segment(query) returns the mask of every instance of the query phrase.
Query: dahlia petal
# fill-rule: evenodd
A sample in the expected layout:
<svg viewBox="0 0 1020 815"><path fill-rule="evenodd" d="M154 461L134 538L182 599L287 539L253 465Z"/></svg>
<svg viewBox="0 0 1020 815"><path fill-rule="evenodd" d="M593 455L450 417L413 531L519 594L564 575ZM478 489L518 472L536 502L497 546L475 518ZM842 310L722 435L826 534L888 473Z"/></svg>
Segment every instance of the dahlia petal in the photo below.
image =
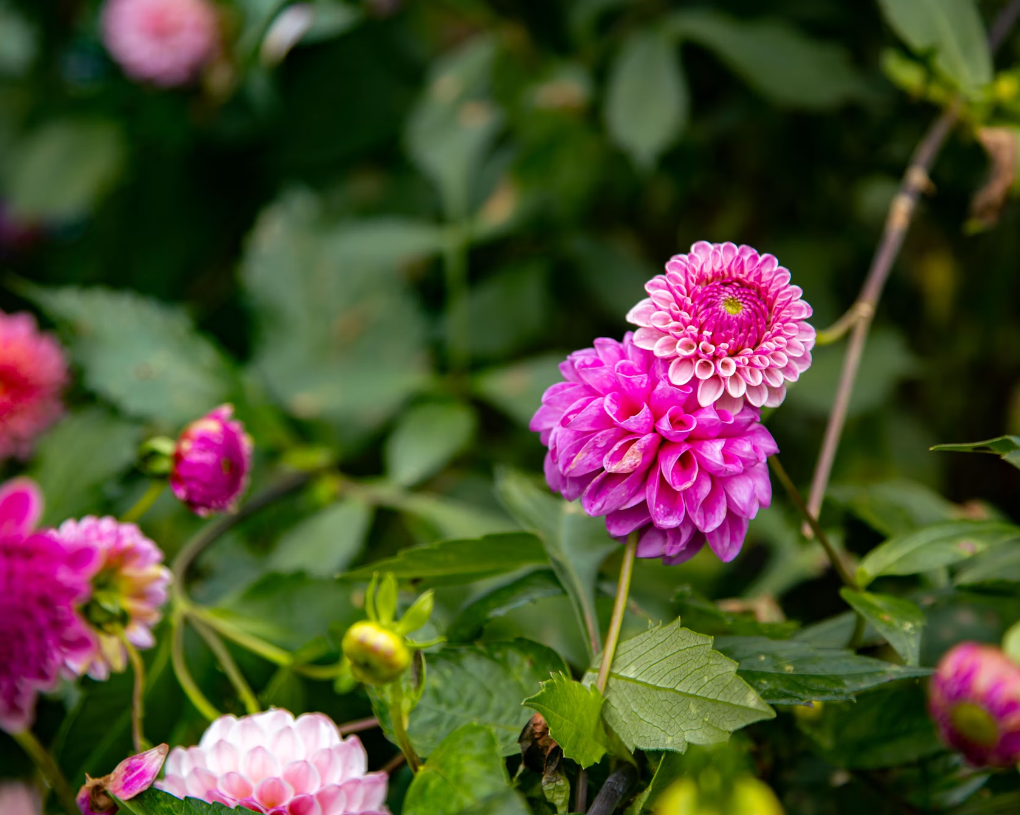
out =
<svg viewBox="0 0 1020 815"><path fill-rule="evenodd" d="M682 442L664 444L659 457L659 470L673 489L679 491L685 490L693 484L699 472L699 465L696 457L689 444Z"/></svg>
<svg viewBox="0 0 1020 815"><path fill-rule="evenodd" d="M323 784L318 771L312 763L304 760L291 761L284 768L282 777L292 788L295 794L312 793Z"/></svg>
<svg viewBox="0 0 1020 815"><path fill-rule="evenodd" d="M215 774L203 768L195 767L191 771L185 778L185 785L188 796L197 798L204 799L208 792L216 787L218 780Z"/></svg>
<svg viewBox="0 0 1020 815"><path fill-rule="evenodd" d="M768 396L765 402L765 407L778 407L784 401L786 394L786 389L784 385L777 388L769 387L768 390Z"/></svg>
<svg viewBox="0 0 1020 815"><path fill-rule="evenodd" d="M648 405L642 404L638 410L634 411L634 406L617 393L613 393L605 397L604 404L604 412L616 425L639 435L647 434L654 427L654 417Z"/></svg>
<svg viewBox="0 0 1020 815"><path fill-rule="evenodd" d="M698 514L692 519L697 527L702 531L708 533L715 529L728 518L726 494L720 479L712 478L712 488L701 505Z"/></svg>
<svg viewBox="0 0 1020 815"><path fill-rule="evenodd" d="M262 780L255 788L255 799L263 806L269 808L281 806L287 803L293 795L293 791L288 783L279 778L272 777Z"/></svg>
<svg viewBox="0 0 1020 815"><path fill-rule="evenodd" d="M616 473L628 473L640 470L646 470L652 462L659 447L661 439L660 435L656 433L650 433L640 438L629 437L617 443L605 456L602 464L606 471Z"/></svg>
<svg viewBox="0 0 1020 815"><path fill-rule="evenodd" d="M754 479L748 474L742 473L730 477L719 479L726 493L728 506L732 511L741 516L749 519L754 517L758 508Z"/></svg>
<svg viewBox="0 0 1020 815"><path fill-rule="evenodd" d="M607 514L606 519L607 532L614 538L622 538L651 522L651 516L646 502L642 502L630 508L616 511Z"/></svg>
<svg viewBox="0 0 1020 815"><path fill-rule="evenodd" d="M206 748L208 766L210 770L221 775L238 770L240 765L240 755L238 750L232 743L222 738L210 748Z"/></svg>
<svg viewBox="0 0 1020 815"><path fill-rule="evenodd" d="M560 449L556 464L565 476L576 477L598 470L611 451L626 440L636 440L639 436L628 434L627 430L614 426L607 430L586 435L578 433L576 438Z"/></svg>
<svg viewBox="0 0 1020 815"><path fill-rule="evenodd" d="M651 525L641 533L636 550L637 557L644 558L657 558L662 557L667 539L667 531L663 530Z"/></svg>
<svg viewBox="0 0 1020 815"><path fill-rule="evenodd" d="M243 774L253 783L257 784L269 777L278 776L280 771L279 761L262 746L256 746L246 752L243 756L241 765ZM244 744L242 740L241 744L242 748Z"/></svg>
<svg viewBox="0 0 1020 815"><path fill-rule="evenodd" d="M647 484L646 497L647 505L653 524L660 529L669 529L677 527L683 522L685 515L683 493L673 489L658 470L653 470L649 475Z"/></svg>
<svg viewBox="0 0 1020 815"><path fill-rule="evenodd" d="M340 779L338 783L342 783L347 780L365 775L367 768L367 754L358 737L351 737L332 747L334 755L340 762L341 766Z"/></svg>
<svg viewBox="0 0 1020 815"><path fill-rule="evenodd" d="M650 351L653 350L658 340L664 336L663 332L651 327L640 327L634 334L634 342L639 348Z"/></svg>
<svg viewBox="0 0 1020 815"><path fill-rule="evenodd" d="M289 802L286 809L287 815L324 815L318 801L310 795L298 795Z"/></svg>
<svg viewBox="0 0 1020 815"><path fill-rule="evenodd" d="M764 383L757 385L748 384L745 396L748 402L755 407L760 407L764 406L769 396L769 391L766 385Z"/></svg>
<svg viewBox="0 0 1020 815"><path fill-rule="evenodd" d="M697 420L691 415L686 414L680 406L673 406L668 409L655 425L655 429L660 436L668 441L679 442L687 438L693 431L697 425Z"/></svg>
<svg viewBox="0 0 1020 815"><path fill-rule="evenodd" d="M695 372L695 365L694 360L686 357L679 357L670 364L669 371L669 378L672 383L678 386L686 385L692 378Z"/></svg>
<svg viewBox="0 0 1020 815"><path fill-rule="evenodd" d="M705 379L701 382L698 388L698 401L703 406L712 404L723 393L724 387L721 377L713 376L711 378Z"/></svg>
<svg viewBox="0 0 1020 815"><path fill-rule="evenodd" d="M647 478L645 470L631 473L618 473L603 472L594 479L581 497L582 507L586 513L592 516L601 516L613 511L630 507L643 490Z"/></svg>
<svg viewBox="0 0 1020 815"><path fill-rule="evenodd" d="M577 432L604 430L612 427L613 422L604 405L605 399L596 397L592 399L578 412L572 415L567 413L561 421L561 426Z"/></svg>
<svg viewBox="0 0 1020 815"><path fill-rule="evenodd" d="M616 383L615 371L611 366L607 366L600 358L595 357L577 364L575 368L582 381L601 395L609 394L615 389Z"/></svg>
<svg viewBox="0 0 1020 815"><path fill-rule="evenodd" d="M731 562L740 551L747 532L748 520L732 514L725 517L724 521L712 531L706 532L707 543L720 560L724 562Z"/></svg>
<svg viewBox="0 0 1020 815"><path fill-rule="evenodd" d="M0 490L0 536L26 535L34 530L42 514L43 506L43 497L41 491L34 481L25 477L18 477L4 483Z"/></svg>
<svg viewBox="0 0 1020 815"><path fill-rule="evenodd" d="M699 471L694 481L688 489L683 492L687 515L697 524L697 520L701 515L701 505L711 491L712 487L712 478L706 471Z"/></svg>

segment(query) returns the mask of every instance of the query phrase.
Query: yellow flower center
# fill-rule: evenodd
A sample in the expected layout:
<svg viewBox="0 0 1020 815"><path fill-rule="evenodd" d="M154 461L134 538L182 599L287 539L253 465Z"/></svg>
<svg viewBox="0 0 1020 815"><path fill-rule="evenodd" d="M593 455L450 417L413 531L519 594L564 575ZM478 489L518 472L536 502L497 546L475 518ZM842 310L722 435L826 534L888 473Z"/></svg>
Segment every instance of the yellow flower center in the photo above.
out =
<svg viewBox="0 0 1020 815"><path fill-rule="evenodd" d="M740 314L744 308L741 302L736 297L730 296L724 299L722 304L725 311L729 314L735 316Z"/></svg>

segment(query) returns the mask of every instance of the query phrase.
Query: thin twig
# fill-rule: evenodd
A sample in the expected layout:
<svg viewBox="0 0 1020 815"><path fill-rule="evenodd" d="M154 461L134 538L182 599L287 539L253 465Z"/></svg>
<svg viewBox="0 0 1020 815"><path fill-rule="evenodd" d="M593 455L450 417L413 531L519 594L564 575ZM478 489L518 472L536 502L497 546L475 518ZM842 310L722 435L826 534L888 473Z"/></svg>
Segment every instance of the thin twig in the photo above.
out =
<svg viewBox="0 0 1020 815"><path fill-rule="evenodd" d="M587 807L588 775L586 768L581 768L578 774L576 783L574 812L584 812Z"/></svg>
<svg viewBox="0 0 1020 815"><path fill-rule="evenodd" d="M125 633L121 631L120 638L132 667L134 684L133 685L131 716L133 745L137 754L141 752L149 746L145 740L143 727L144 715L145 673L144 662L136 647L130 641Z"/></svg>
<svg viewBox="0 0 1020 815"><path fill-rule="evenodd" d="M629 763L623 763L620 767L610 774L588 811L588 815L610 815L615 812L617 807L638 776L636 768Z"/></svg>
<svg viewBox="0 0 1020 815"><path fill-rule="evenodd" d="M406 763L406 758L402 752L399 752L385 765L379 771L390 775Z"/></svg>
<svg viewBox="0 0 1020 815"><path fill-rule="evenodd" d="M350 722L339 726L338 730L341 736L362 732L379 726L379 721L375 716Z"/></svg>
<svg viewBox="0 0 1020 815"><path fill-rule="evenodd" d="M197 632L206 643L220 664L243 704L248 714L253 714L261 711L258 699L240 670L228 649L217 633L201 619L191 617L191 622Z"/></svg>

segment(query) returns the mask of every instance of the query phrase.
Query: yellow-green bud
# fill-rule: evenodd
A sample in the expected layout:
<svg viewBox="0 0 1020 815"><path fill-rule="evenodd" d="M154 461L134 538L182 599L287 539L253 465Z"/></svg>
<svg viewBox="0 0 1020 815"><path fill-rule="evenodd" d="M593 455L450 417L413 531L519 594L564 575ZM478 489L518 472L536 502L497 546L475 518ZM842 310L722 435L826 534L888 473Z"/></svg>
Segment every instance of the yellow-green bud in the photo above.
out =
<svg viewBox="0 0 1020 815"><path fill-rule="evenodd" d="M401 676L411 664L412 654L401 636L374 622L362 621L351 626L343 637L342 648L344 655L350 662L352 675L361 682L373 685L389 684Z"/></svg>
<svg viewBox="0 0 1020 815"><path fill-rule="evenodd" d="M707 780L703 772L697 781L688 775L672 785L656 800L655 815L785 815L782 806L769 786L751 775L744 774L726 783L725 788L713 787L713 783L705 784L706 780L719 781L718 774Z"/></svg>

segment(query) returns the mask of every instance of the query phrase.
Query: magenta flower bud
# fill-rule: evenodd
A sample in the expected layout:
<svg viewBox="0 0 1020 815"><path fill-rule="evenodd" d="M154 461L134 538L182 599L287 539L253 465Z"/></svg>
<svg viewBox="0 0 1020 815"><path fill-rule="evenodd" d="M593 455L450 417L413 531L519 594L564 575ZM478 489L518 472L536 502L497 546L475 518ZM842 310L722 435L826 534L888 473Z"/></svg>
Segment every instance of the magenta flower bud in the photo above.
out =
<svg viewBox="0 0 1020 815"><path fill-rule="evenodd" d="M158 775L168 754L169 748L167 744L162 744L147 751L128 758L121 762L110 775L97 779L87 778L86 784L81 787L76 800L82 815L111 815L119 810L113 796L123 801L130 800L152 786Z"/></svg>
<svg viewBox="0 0 1020 815"><path fill-rule="evenodd" d="M930 684L929 710L945 743L961 752L973 766L1007 767L1020 762L1020 666L1013 662L997 647L965 641L951 649L942 659Z"/></svg>
<svg viewBox="0 0 1020 815"><path fill-rule="evenodd" d="M187 426L177 441L170 481L175 496L197 514L203 517L217 511L233 511L247 486L252 454L252 443L241 422L232 419L233 407L228 404L219 407Z"/></svg>

